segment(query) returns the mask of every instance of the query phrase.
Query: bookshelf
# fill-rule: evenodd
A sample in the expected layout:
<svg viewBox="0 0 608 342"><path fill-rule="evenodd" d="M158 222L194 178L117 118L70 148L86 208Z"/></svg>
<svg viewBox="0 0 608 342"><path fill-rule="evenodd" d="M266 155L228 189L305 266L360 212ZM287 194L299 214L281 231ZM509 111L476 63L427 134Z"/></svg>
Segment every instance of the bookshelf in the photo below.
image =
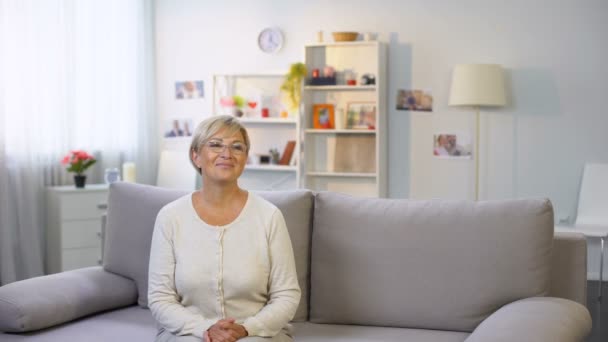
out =
<svg viewBox="0 0 608 342"><path fill-rule="evenodd" d="M300 129L299 119L296 114L281 118L281 113L285 108L281 101L280 88L284 78L284 74L231 74L213 75L213 115L227 114L232 116L234 108L222 106L222 98L238 95L245 99L246 103L252 102L257 104L253 109L245 105L243 109L243 116L238 119L245 126L250 136L251 146L248 163L243 174L239 180L239 185L245 189L252 190L292 190L298 188L300 183L300 158L298 133ZM287 165L260 163L260 156L270 154L269 149L277 149L282 156L289 141L294 141L293 156ZM268 117L262 117L262 108L268 108Z"/></svg>
<svg viewBox="0 0 608 342"><path fill-rule="evenodd" d="M305 46L305 63L309 74L303 90L302 117L302 133L298 136L303 147L302 170L302 186L316 191L336 191L360 196L387 197L387 156L386 45L380 42L335 42L310 44ZM315 128L314 109L316 104L333 104L336 127L322 128ZM317 68L322 73L326 65L335 68L336 85L310 85L311 71ZM370 113L370 108L375 108L375 117L366 129L352 129L353 117L352 113ZM375 84L367 85L360 84L363 74L372 74L375 78ZM356 79L357 85L347 85L347 78Z"/></svg>

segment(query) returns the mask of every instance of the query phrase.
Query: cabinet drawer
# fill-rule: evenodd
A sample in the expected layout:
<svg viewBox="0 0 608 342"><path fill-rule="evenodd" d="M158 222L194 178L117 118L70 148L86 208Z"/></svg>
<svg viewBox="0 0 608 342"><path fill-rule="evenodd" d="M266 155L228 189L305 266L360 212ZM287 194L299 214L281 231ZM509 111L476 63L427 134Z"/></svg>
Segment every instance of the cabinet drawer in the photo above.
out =
<svg viewBox="0 0 608 342"><path fill-rule="evenodd" d="M62 249L69 248L74 248L95 247L100 248L101 244L101 219L94 219L92 220L80 220L66 221L62 223L61 232L61 237Z"/></svg>
<svg viewBox="0 0 608 342"><path fill-rule="evenodd" d="M62 265L61 269L64 271L93 266L97 266L101 264L101 248L77 248L75 249L66 249L62 250Z"/></svg>
<svg viewBox="0 0 608 342"><path fill-rule="evenodd" d="M107 192L96 192L92 193L71 193L61 197L60 212L60 216L62 220L75 220L82 219L99 218L106 211L107 203Z"/></svg>

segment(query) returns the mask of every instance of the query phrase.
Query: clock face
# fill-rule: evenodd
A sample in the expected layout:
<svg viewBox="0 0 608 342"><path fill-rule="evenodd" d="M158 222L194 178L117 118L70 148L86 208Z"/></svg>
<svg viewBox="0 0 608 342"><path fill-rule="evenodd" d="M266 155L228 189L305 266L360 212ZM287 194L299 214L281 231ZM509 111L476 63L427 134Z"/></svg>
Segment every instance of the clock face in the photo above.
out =
<svg viewBox="0 0 608 342"><path fill-rule="evenodd" d="M281 32L278 28L266 28L259 34L258 39L258 45L261 50L267 53L272 53L276 52L280 50L283 44L283 36Z"/></svg>

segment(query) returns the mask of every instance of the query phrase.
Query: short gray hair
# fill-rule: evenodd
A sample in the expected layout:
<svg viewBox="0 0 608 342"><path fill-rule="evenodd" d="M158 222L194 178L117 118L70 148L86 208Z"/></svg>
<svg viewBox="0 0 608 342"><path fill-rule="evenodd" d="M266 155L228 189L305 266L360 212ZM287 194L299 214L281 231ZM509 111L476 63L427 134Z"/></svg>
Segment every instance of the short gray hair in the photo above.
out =
<svg viewBox="0 0 608 342"><path fill-rule="evenodd" d="M193 166L199 174L202 174L201 168L197 167L192 158L192 152L198 153L204 144L213 136L223 129L225 129L230 136L239 132L242 134L246 148L246 154L248 155L250 148L250 140L246 129L237 118L229 115L219 115L217 116L212 116L202 121L196 128L193 135L189 151L189 158Z"/></svg>

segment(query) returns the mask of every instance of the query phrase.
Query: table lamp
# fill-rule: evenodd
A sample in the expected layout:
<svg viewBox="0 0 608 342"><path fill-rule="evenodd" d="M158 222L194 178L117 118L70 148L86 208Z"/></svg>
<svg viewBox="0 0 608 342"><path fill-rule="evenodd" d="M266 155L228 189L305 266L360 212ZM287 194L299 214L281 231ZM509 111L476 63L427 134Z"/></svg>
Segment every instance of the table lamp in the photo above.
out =
<svg viewBox="0 0 608 342"><path fill-rule="evenodd" d="M460 106L473 107L476 112L476 128L474 153L475 163L475 201L479 200L479 162L480 156L479 151L480 129L480 107L497 107L504 106L506 102L503 68L499 65L493 64L462 64L456 66L453 71L449 102L449 106Z"/></svg>

